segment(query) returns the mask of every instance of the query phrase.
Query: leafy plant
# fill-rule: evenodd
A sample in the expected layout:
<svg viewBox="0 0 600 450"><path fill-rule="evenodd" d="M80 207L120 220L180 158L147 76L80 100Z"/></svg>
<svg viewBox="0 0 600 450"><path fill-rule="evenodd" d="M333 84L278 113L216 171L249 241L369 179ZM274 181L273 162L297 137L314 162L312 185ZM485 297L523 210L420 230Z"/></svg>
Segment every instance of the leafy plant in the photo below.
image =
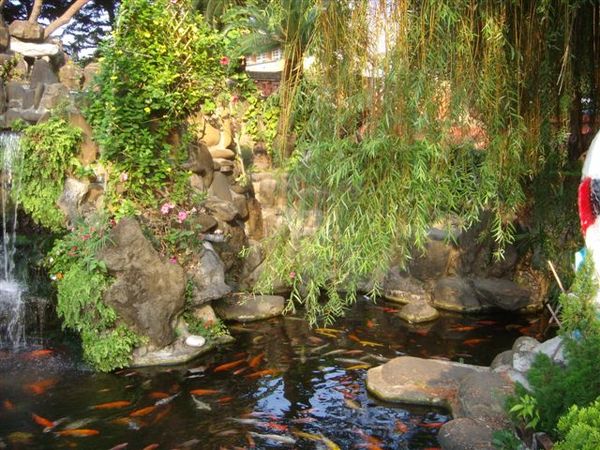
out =
<svg viewBox="0 0 600 450"><path fill-rule="evenodd" d="M600 448L600 399L598 399L587 407L580 407L576 405L572 406L565 415L561 417L558 423L558 432L564 438L553 447L557 450L595 450Z"/></svg>
<svg viewBox="0 0 600 450"><path fill-rule="evenodd" d="M215 340L222 337L231 336L225 324L219 319L215 321L205 321L196 317L191 312L185 312L183 317L188 326L189 332L196 335L200 335L204 337L208 340Z"/></svg>
<svg viewBox="0 0 600 450"><path fill-rule="evenodd" d="M496 449L501 450L526 450L525 445L521 441L512 431L508 430L499 430L494 432L492 436L492 444Z"/></svg>
<svg viewBox="0 0 600 450"><path fill-rule="evenodd" d="M23 160L18 172L20 186L15 193L24 210L33 218L36 223L55 231L64 230L65 222L64 215L56 205L57 201L62 194L65 177L76 167L75 158L78 151L81 138L81 131L70 125L66 119L54 114L47 122L25 128L21 140L21 152L23 156Z"/></svg>
<svg viewBox="0 0 600 450"><path fill-rule="evenodd" d="M522 394L509 410L511 416L524 424L526 428L535 429L540 421L540 415L538 409L537 402L535 398L528 394Z"/></svg>

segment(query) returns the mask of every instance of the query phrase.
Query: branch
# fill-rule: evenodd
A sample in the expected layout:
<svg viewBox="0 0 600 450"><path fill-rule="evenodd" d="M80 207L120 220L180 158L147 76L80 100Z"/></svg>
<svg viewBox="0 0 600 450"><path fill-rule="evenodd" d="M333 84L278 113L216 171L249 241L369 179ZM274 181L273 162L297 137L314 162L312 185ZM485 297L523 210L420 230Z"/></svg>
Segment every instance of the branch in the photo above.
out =
<svg viewBox="0 0 600 450"><path fill-rule="evenodd" d="M45 30L44 37L46 39L58 28L68 23L72 18L84 5L91 0L76 0L67 10L64 14L48 25Z"/></svg>
<svg viewBox="0 0 600 450"><path fill-rule="evenodd" d="M35 0L32 9L28 22L33 24L37 23L37 21L41 12L43 3L43 0Z"/></svg>

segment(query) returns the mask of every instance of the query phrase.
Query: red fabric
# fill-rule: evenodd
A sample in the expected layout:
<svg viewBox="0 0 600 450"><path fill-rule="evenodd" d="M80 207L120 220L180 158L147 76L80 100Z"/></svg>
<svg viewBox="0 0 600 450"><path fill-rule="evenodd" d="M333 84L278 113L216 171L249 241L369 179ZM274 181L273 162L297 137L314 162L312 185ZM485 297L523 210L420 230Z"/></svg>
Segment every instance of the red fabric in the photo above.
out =
<svg viewBox="0 0 600 450"><path fill-rule="evenodd" d="M595 217L591 200L591 189L590 184L592 180L590 177L585 177L579 185L578 194L578 204L579 214L582 232L585 236L588 227L594 223Z"/></svg>

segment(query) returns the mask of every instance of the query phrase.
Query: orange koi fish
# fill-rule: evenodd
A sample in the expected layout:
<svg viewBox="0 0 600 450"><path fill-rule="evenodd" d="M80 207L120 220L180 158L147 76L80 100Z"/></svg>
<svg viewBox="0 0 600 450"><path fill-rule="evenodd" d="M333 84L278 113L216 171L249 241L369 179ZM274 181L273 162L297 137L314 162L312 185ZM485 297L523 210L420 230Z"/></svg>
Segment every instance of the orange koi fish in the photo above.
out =
<svg viewBox="0 0 600 450"><path fill-rule="evenodd" d="M23 355L24 359L34 359L42 357L46 357L49 356L54 353L54 351L50 349L40 349L38 350L34 350Z"/></svg>
<svg viewBox="0 0 600 450"><path fill-rule="evenodd" d="M423 422L419 424L419 427L432 429L436 429L439 428L445 424L447 422L435 422L429 423Z"/></svg>
<svg viewBox="0 0 600 450"><path fill-rule="evenodd" d="M101 433L97 430L91 429L72 429L68 430L63 430L55 432L56 436L69 437L85 437L98 435Z"/></svg>
<svg viewBox="0 0 600 450"><path fill-rule="evenodd" d="M471 331L476 329L478 327L472 326L454 326L449 328L450 331L463 332Z"/></svg>
<svg viewBox="0 0 600 450"><path fill-rule="evenodd" d="M159 444L153 443L155 444L151 444L143 448L143 450L154 450L158 448L159 448Z"/></svg>
<svg viewBox="0 0 600 450"><path fill-rule="evenodd" d="M254 369L258 367L262 361L264 357L264 351L256 356L250 359L250 360L248 363L249 366Z"/></svg>
<svg viewBox="0 0 600 450"><path fill-rule="evenodd" d="M152 405L154 406L149 406L144 408L138 409L129 414L130 417L138 417L145 416L153 412L156 408L156 406Z"/></svg>
<svg viewBox="0 0 600 450"><path fill-rule="evenodd" d="M486 341L486 339L480 338L477 338L473 339L468 339L464 341L463 342L464 345L471 346L475 346L481 344L481 343Z"/></svg>
<svg viewBox="0 0 600 450"><path fill-rule="evenodd" d="M408 432L409 430L409 429L408 425L401 421L397 421L395 425L395 428L398 432L403 434Z"/></svg>
<svg viewBox="0 0 600 450"><path fill-rule="evenodd" d="M54 426L54 422L47 419L34 413L32 413L32 417L35 423L45 428L51 428Z"/></svg>
<svg viewBox="0 0 600 450"><path fill-rule="evenodd" d="M56 384L58 380L52 379L46 379L37 382L24 385L24 389L36 395L40 395L46 392L46 390L50 388Z"/></svg>
<svg viewBox="0 0 600 450"><path fill-rule="evenodd" d="M235 361L223 364L218 366L213 369L214 372L220 372L228 370L236 367L244 363L246 359L240 359Z"/></svg>
<svg viewBox="0 0 600 450"><path fill-rule="evenodd" d="M190 393L191 394L199 396L206 395L211 395L223 392L221 390L209 389L194 389L196 390L191 390Z"/></svg>
<svg viewBox="0 0 600 450"><path fill-rule="evenodd" d="M114 402L110 402L94 405L89 408L99 410L109 409L113 409L122 408L128 406L132 404L130 401L112 401Z"/></svg>
<svg viewBox="0 0 600 450"><path fill-rule="evenodd" d="M268 375L275 375L277 372L273 369L266 369L264 370L263 370L246 375L245 377L249 379L254 379L262 377Z"/></svg>
<svg viewBox="0 0 600 450"><path fill-rule="evenodd" d="M171 405L167 405L167 406L163 408L160 412L158 412L154 418L151 423L151 425L153 425L159 422L165 418L170 413L173 406Z"/></svg>
<svg viewBox="0 0 600 450"><path fill-rule="evenodd" d="M243 367L241 368L236 370L232 372L234 375L238 375L250 369L248 368L250 367Z"/></svg>
<svg viewBox="0 0 600 450"><path fill-rule="evenodd" d="M169 397L169 394L168 394L164 392L154 391L149 394L149 398L157 400L158 399L163 399Z"/></svg>
<svg viewBox="0 0 600 450"><path fill-rule="evenodd" d="M218 399L217 398L217 402L222 404L227 403L234 399L234 397L228 396L226 397L222 397Z"/></svg>
<svg viewBox="0 0 600 450"><path fill-rule="evenodd" d="M8 411L16 409L15 408L15 406L13 402L7 399L3 401L3 405L4 409Z"/></svg>

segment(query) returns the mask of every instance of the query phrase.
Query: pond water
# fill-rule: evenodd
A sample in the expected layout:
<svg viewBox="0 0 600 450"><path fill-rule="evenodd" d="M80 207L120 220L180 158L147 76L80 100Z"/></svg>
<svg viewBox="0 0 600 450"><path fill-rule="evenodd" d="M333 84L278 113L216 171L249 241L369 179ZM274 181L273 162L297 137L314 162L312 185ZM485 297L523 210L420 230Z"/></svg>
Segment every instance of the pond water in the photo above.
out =
<svg viewBox="0 0 600 450"><path fill-rule="evenodd" d="M442 358L476 364L489 364L496 354L510 347L518 335L535 333L534 319L521 316L493 315L473 317L446 315L431 325L415 327L408 325L395 315L399 306L381 301L375 304L362 299L350 310L347 317L328 329L309 329L304 321L296 317L285 317L243 325L230 325L235 342L182 366L123 370L113 374L93 373L81 362L74 347L56 339L45 340L44 345L18 352L0 351L0 448L155 449L286 449L429 449L438 447L436 436L440 426L450 418L446 411L427 407L387 404L368 395L365 386L366 370L396 356L407 355Z"/></svg>

